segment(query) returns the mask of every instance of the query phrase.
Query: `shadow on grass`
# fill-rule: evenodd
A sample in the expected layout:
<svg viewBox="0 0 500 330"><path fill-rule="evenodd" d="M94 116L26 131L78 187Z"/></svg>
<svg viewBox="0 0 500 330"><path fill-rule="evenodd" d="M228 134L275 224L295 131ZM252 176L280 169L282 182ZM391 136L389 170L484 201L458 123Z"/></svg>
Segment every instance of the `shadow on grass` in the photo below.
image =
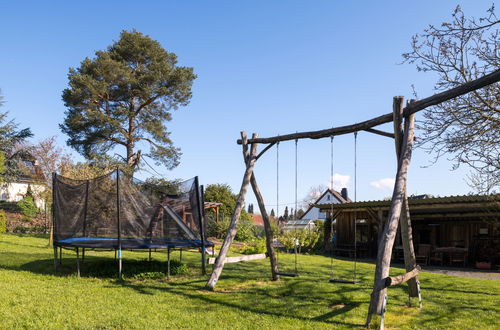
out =
<svg viewBox="0 0 500 330"><path fill-rule="evenodd" d="M205 281L196 281L177 283L168 283L167 287L159 286L154 286L126 281L117 281L113 282L114 285L132 289L137 292L143 294L152 295L151 290L182 296L191 299L199 300L205 303L219 305L240 311L253 313L261 315L265 315L295 319L303 321L308 321L319 322L334 325L339 325L353 327L363 327L365 324L357 324L333 320L328 319L346 313L362 304L362 302L350 301L347 298L343 299L343 306L332 311L315 317L305 317L291 311L289 306L284 306L281 304L275 308L270 308L263 303L255 303L255 296L267 296L276 299L274 295L270 295L268 291L274 289L250 289L246 291L239 291L233 294L245 297L236 297L239 303L217 299L217 297L227 297L227 295L220 295L219 292L212 292L200 290ZM301 308L301 305L306 302L316 302L316 298L311 301L312 294L306 295L299 297L295 295L292 297L296 300L300 300L301 304L297 304L296 308ZM176 287L181 284L184 290L177 289ZM195 290L193 291L186 291L186 286ZM275 310L281 306L281 311ZM297 283L287 283L293 285Z"/></svg>

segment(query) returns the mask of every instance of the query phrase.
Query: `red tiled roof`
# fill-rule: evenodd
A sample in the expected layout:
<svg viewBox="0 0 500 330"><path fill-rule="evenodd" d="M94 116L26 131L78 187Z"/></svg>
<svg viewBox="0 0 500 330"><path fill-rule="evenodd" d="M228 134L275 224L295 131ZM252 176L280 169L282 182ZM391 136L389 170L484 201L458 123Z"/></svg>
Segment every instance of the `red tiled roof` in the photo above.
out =
<svg viewBox="0 0 500 330"><path fill-rule="evenodd" d="M258 214L252 214L251 217L252 215L253 222L254 224L260 226L264 226L264 224L262 216Z"/></svg>

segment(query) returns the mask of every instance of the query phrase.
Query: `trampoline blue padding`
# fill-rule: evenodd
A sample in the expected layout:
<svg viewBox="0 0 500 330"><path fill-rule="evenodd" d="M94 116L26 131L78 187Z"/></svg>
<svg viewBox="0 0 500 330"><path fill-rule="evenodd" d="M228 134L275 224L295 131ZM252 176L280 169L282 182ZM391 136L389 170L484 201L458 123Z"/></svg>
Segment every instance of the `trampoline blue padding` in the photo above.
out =
<svg viewBox="0 0 500 330"><path fill-rule="evenodd" d="M121 249L156 249L188 247L202 247L203 243L201 240L186 240L162 238L121 238ZM74 237L55 241L54 242L54 246L69 247L94 248L95 249L119 249L119 242L118 238L107 238L85 237ZM213 242L208 241L204 241L204 247L214 246Z"/></svg>

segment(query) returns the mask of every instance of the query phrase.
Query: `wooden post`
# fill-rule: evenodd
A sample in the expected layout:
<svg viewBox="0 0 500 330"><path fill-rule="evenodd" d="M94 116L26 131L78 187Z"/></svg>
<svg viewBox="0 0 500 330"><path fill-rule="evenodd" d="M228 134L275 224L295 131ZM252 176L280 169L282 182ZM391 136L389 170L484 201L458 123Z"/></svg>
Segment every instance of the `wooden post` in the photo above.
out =
<svg viewBox="0 0 500 330"><path fill-rule="evenodd" d="M228 231L217 258L211 275L205 287L210 290L213 290L222 272L224 265L224 261L231 245L237 232L237 224L241 214L242 209L244 205L245 199L256 159L256 152L257 144L252 144L250 153L249 160L246 164L246 168L239 194L231 220ZM243 154L245 155L245 151L248 150L247 137L244 131L240 133L242 137ZM252 138L257 138L257 134L253 134Z"/></svg>
<svg viewBox="0 0 500 330"><path fill-rule="evenodd" d="M403 202L400 220L400 224L402 243L404 254L405 269L408 273L417 266L412 237L412 231L409 206L408 202L406 182L405 180ZM403 110L403 103L404 99L401 95L393 98L394 134L397 159L399 160L402 154L403 126L402 120ZM408 282L409 290L409 297L418 297L418 277L414 277Z"/></svg>
<svg viewBox="0 0 500 330"><path fill-rule="evenodd" d="M377 260L374 281L373 291L371 297L366 326L368 326L371 319L371 314L375 314L382 315L384 307L384 298L386 295L385 280L389 275L390 265L392 250L400 216L404 198L404 194L407 178L407 174L411 158L414 135L414 115L410 115L405 121L404 134L401 156L398 163L398 167L391 205L387 221L384 228L383 236L378 248Z"/></svg>
<svg viewBox="0 0 500 330"><path fill-rule="evenodd" d="M276 255L274 248L272 245L273 236L272 238L272 230L269 217L265 208L264 201L259 188L256 181L254 172L251 177L251 185L257 200L261 214L263 219L265 231L267 252L270 260L272 277L273 281L279 280L279 271L277 262Z"/></svg>

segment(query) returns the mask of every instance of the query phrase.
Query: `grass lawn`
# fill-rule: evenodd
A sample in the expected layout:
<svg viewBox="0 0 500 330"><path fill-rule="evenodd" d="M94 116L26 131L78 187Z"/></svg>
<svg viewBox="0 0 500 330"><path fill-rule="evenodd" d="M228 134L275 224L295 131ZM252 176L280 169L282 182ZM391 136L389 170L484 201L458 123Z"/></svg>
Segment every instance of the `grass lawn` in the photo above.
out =
<svg viewBox="0 0 500 330"><path fill-rule="evenodd" d="M226 265L215 292L202 290L207 280L199 272L199 254L183 252L183 261L189 265L189 274L172 277L170 281L160 278L141 280L126 270L128 266L139 272L148 272L148 262L138 264L137 260L146 260L147 253L124 251L126 278L123 282L108 276L92 277L99 269L115 270L114 252L87 252L81 279L74 276L75 260L73 252L65 251L61 275L53 275L53 250L47 246L47 238L0 234L0 328L218 328L349 328L362 326L365 320L373 278L374 264L358 263L360 283L356 285L328 283L330 271L330 259L322 256L299 256L300 278L286 278L279 282L269 281L268 260ZM500 281L474 279L427 273L420 275L424 305L423 310L406 307L407 295L405 286L389 288L386 328L458 328L500 328ZM335 259L334 266L339 277L351 278L352 262ZM279 260L284 272L293 270L293 256L280 254ZM152 254L156 260L166 260L165 252ZM153 262L151 271L158 271L164 264ZM393 269L392 275L403 273L402 269ZM178 259L178 252L173 252L172 259Z"/></svg>

